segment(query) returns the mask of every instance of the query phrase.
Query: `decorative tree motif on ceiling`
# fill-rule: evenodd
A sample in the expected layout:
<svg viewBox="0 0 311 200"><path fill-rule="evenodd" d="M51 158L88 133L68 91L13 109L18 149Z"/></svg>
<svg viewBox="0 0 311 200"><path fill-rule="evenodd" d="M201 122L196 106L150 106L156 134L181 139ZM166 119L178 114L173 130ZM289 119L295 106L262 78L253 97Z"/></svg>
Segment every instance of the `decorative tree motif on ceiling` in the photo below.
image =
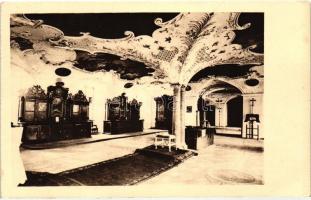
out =
<svg viewBox="0 0 311 200"><path fill-rule="evenodd" d="M238 19L241 13L216 13L208 22L201 31L197 39L193 42L192 47L189 51L187 57L183 66L182 74L179 81L186 83L190 80L192 76L204 68L217 65L228 64L238 64L242 65L255 64L263 64L263 54L255 53L250 50L257 46L251 46L243 49L241 45L232 43L235 37L234 30L243 30L251 26L250 22L241 26L238 23Z"/></svg>
<svg viewBox="0 0 311 200"><path fill-rule="evenodd" d="M252 25L249 22L241 26L237 23L240 13L186 13L181 13L171 20L164 22L159 18L155 19L155 24L161 27L154 31L152 36L142 35L136 37L132 31L125 31L126 38L114 39L105 39L92 36L88 33L84 33L80 36L75 37L69 36L65 36L62 31L47 25L39 24L43 22L29 20L23 16L17 15L11 16L11 35L15 37L20 37L29 40L30 42L37 41L47 42L48 48L55 48L69 51L79 50L88 52L92 54L101 53L106 53L116 55L124 59L129 59L141 62L154 69L153 79L160 80L166 80L162 82L187 84L193 75L202 69L207 67L224 64L236 64L245 65L250 64L263 65L263 54L255 53L250 50L255 47L253 46L243 49L241 45L232 43L235 37L234 31L248 28ZM41 49L46 50L42 47Z"/></svg>

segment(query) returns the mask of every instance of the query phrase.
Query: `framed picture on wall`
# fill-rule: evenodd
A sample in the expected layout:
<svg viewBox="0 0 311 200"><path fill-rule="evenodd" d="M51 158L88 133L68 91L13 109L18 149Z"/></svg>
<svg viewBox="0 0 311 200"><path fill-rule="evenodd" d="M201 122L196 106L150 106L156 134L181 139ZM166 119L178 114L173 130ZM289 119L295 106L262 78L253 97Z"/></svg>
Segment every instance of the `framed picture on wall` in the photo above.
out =
<svg viewBox="0 0 311 200"><path fill-rule="evenodd" d="M192 106L187 106L186 108L186 112L189 113L193 112L192 111Z"/></svg>

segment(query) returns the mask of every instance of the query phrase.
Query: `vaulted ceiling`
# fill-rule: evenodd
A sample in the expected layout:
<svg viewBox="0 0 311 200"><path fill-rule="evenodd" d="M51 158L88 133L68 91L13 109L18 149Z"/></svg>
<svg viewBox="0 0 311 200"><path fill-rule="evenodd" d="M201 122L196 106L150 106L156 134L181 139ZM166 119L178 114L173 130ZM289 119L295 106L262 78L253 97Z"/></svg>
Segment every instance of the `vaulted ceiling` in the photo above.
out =
<svg viewBox="0 0 311 200"><path fill-rule="evenodd" d="M137 13L133 14L125 13L111 14L56 14L26 15L11 15L11 48L20 51L26 55L36 55L44 64L59 66L70 66L93 72L113 72L119 74L121 79L141 81L141 77L148 77L149 82L172 83L186 84L191 80L195 80L209 75L228 76L242 76L248 73L251 67L255 65L263 65L263 13L257 13L209 13ZM119 39L121 30L125 31L125 37ZM87 33L77 34L79 30Z"/></svg>

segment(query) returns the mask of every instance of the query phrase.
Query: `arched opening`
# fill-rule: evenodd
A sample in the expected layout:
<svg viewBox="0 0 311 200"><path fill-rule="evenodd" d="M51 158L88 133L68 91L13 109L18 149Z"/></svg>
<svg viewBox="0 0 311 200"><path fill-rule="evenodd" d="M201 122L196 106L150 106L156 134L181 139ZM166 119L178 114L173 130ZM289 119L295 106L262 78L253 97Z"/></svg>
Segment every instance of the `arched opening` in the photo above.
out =
<svg viewBox="0 0 311 200"><path fill-rule="evenodd" d="M216 127L216 134L225 135L236 136L240 137L242 132L243 116L243 102L242 91L236 86L224 80L212 79L213 80L200 81L192 84L193 88L198 88L197 91L198 98L197 101L197 108L196 125L202 127ZM203 84L206 83L206 88L199 85Z"/></svg>
<svg viewBox="0 0 311 200"><path fill-rule="evenodd" d="M243 119L243 98L242 96L238 96L232 99L227 102L227 126L230 127L242 127Z"/></svg>

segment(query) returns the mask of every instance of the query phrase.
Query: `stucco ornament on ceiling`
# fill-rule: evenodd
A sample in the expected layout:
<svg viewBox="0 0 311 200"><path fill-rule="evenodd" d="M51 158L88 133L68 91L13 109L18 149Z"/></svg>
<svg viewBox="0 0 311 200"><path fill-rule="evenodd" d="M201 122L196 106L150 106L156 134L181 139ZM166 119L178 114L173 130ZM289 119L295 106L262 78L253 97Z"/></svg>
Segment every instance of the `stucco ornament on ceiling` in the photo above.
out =
<svg viewBox="0 0 311 200"><path fill-rule="evenodd" d="M80 50L92 53L107 53L119 56L123 59L129 59L142 62L155 70L153 76L148 78L152 83L151 79L171 83L178 83L186 85L194 74L206 67L224 64L238 64L242 65L253 64L263 64L263 54L255 53L250 50L255 47L253 46L243 49L241 45L232 43L235 36L234 30L241 30L251 27L250 22L241 26L237 23L240 13L209 13L181 13L171 20L164 22L159 18L154 21L160 28L154 31L152 36L142 35L136 37L132 31L125 31L126 37L118 39L105 39L92 36L88 33L84 33L80 36L73 37L64 35L62 31L50 26L42 24L42 21L32 21L20 15L15 15L11 16L11 35L14 37L20 37L36 43L44 43L40 45L33 45L36 47L31 51L36 51L40 50L44 52L44 58L55 63L61 63L61 61L53 57L53 51L59 49L58 54L63 52L68 54L64 61L74 61L71 54L76 50Z"/></svg>
<svg viewBox="0 0 311 200"><path fill-rule="evenodd" d="M51 44L50 40L62 38L64 36L63 32L56 28L48 25L42 24L44 22L41 20L31 20L23 15L11 15L10 21L11 53L11 57L14 56L10 61L15 65L23 67L26 72L33 73L37 73L45 69L43 67L67 66L71 66L75 59L76 55L73 50L56 48ZM22 64L27 63L29 64Z"/></svg>
<svg viewBox="0 0 311 200"><path fill-rule="evenodd" d="M227 77L211 77L203 78L195 82L191 82L187 85L191 86L192 90L188 92L190 96L197 96L205 94L208 94L233 87L240 91L240 93L245 94L262 94L264 91L264 79L262 75L260 75L260 72L263 67L264 66L256 66L250 69L252 69L251 75L246 75L246 77L239 77L235 78ZM246 84L245 85L245 80L247 80L251 77L252 77L257 80L258 80L258 84L255 86L250 86ZM230 86L222 86L222 84L232 85ZM235 92L231 93L234 94Z"/></svg>

